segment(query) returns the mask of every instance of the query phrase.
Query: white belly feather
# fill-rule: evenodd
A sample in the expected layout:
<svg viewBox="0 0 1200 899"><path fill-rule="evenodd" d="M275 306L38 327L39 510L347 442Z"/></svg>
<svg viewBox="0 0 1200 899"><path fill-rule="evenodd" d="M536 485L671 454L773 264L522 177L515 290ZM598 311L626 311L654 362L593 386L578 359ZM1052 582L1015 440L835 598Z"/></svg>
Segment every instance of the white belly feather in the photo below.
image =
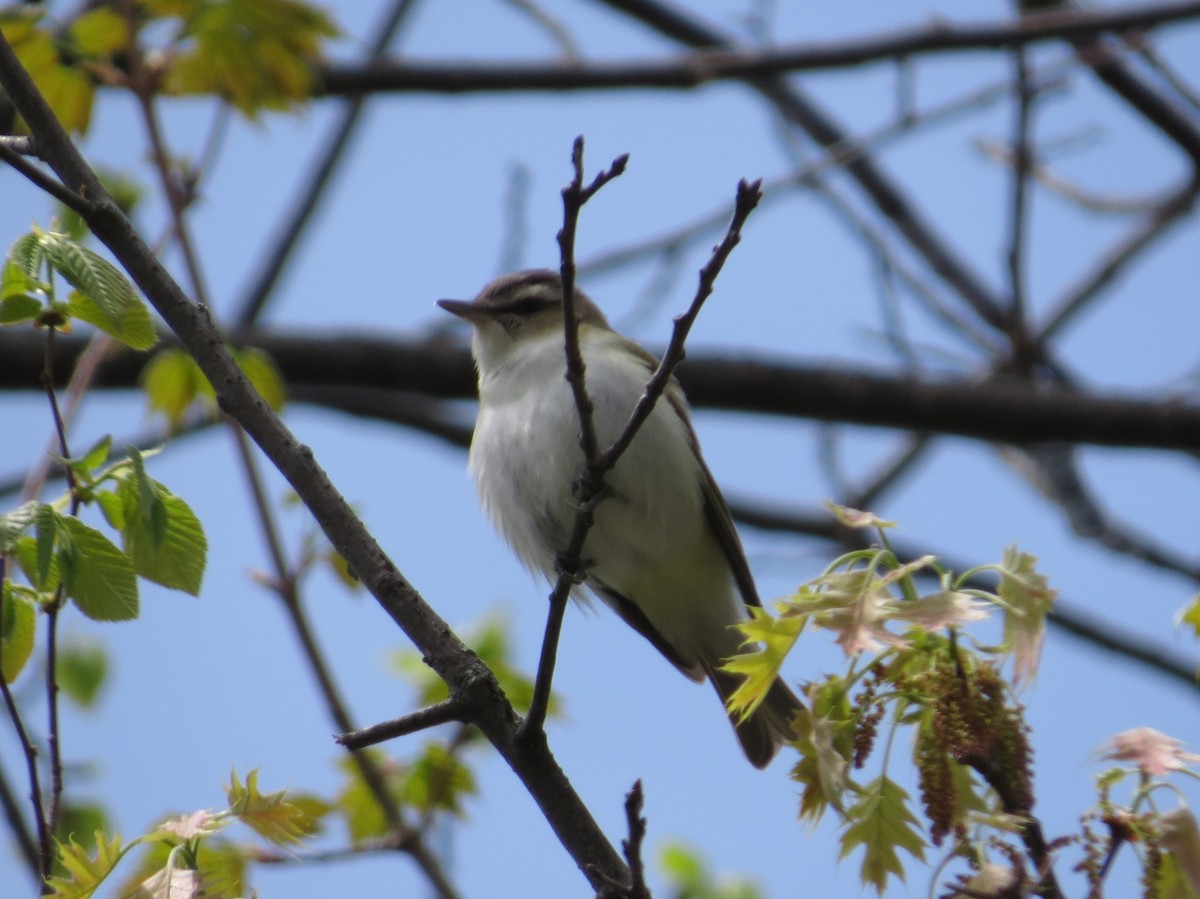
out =
<svg viewBox="0 0 1200 899"><path fill-rule="evenodd" d="M728 626L744 617L729 566L704 516L701 468L680 449L688 446L687 426L664 397L606 481L614 493L600 504L583 553L589 574L634 602L654 627L687 662L714 661L733 652L740 641ZM566 380L561 335L553 334L522 351L519 363L505 362L480 384L484 398L471 447L469 465L489 516L526 566L553 581L555 556L567 548L576 513L572 486L583 465L577 410ZM635 356L596 353L601 342L620 339L608 332L590 332L582 338L588 389L596 408L594 422L602 452L619 435L651 374ZM522 389L527 384L541 385L541 390Z"/></svg>

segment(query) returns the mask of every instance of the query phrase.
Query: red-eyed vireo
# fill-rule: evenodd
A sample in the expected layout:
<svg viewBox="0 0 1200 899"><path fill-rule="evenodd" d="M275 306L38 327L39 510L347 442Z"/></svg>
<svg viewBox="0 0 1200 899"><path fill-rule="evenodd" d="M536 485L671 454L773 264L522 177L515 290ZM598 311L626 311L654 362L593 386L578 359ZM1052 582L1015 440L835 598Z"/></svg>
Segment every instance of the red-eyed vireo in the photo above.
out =
<svg viewBox="0 0 1200 899"><path fill-rule="evenodd" d="M702 457L682 391L673 380L606 480L609 494L598 506L582 552L586 585L691 680L709 679L723 700L739 685L740 677L719 670L723 661L739 651L744 639L734 625L746 617L745 605L761 604L726 504ZM554 581L556 555L567 549L578 506L572 488L584 465L578 410L565 374L562 281L555 271L533 270L506 275L486 286L474 301L440 300L439 306L473 324L472 349L479 373L479 410L468 461L487 513L524 565ZM586 367L586 390L594 405L593 421L601 451L620 435L658 362L648 352L613 330L595 304L578 289L574 296L580 346ZM790 733L790 718L801 704L782 681L776 680L762 705L735 729L746 755L755 766L764 767Z"/></svg>

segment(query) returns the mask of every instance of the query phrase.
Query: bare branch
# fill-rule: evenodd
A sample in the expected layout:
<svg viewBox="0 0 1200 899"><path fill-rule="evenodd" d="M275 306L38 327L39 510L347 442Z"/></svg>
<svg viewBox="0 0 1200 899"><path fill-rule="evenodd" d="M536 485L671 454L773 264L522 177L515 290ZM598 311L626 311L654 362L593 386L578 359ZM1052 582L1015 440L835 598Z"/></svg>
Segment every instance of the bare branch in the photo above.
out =
<svg viewBox="0 0 1200 899"><path fill-rule="evenodd" d="M326 63L317 73L318 89L326 95L357 94L368 92L431 92L435 93L561 91L639 88L689 89L720 80L746 80L768 78L795 72L847 68L926 55L1014 48L1055 40L1091 38L1096 35L1182 23L1200 17L1200 2L1170 2L1101 10L1073 10L1026 16L1020 19L961 25L945 22L846 41L806 44L750 50L730 48L698 52L676 59L652 59L618 63L540 62L481 64L466 60L432 63L403 60L383 60L367 64ZM699 37L695 23L652 2L613 0L609 4L678 39L688 28ZM712 45L712 41L685 40L695 46Z"/></svg>

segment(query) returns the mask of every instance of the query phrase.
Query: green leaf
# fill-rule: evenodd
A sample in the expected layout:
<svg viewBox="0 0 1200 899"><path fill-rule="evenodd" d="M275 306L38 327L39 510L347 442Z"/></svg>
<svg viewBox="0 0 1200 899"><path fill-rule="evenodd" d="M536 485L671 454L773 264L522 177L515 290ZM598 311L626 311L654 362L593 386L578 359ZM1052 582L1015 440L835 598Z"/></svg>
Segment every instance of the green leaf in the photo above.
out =
<svg viewBox="0 0 1200 899"><path fill-rule="evenodd" d="M77 840L89 854L97 849L96 836L107 831L109 824L106 811L97 804L72 802L68 800L61 805L55 837L60 843L73 839Z"/></svg>
<svg viewBox="0 0 1200 899"><path fill-rule="evenodd" d="M168 92L182 94L211 94L224 97L246 116L253 119L262 109L287 109L297 106L311 95L313 64L325 39L337 35L338 29L322 10L296 0L212 0L194 4L185 19L184 47L167 72L165 86Z"/></svg>
<svg viewBox="0 0 1200 899"><path fill-rule="evenodd" d="M35 585L47 584L52 560L59 543L61 517L49 504L41 504L36 511L36 530L37 548Z"/></svg>
<svg viewBox="0 0 1200 899"><path fill-rule="evenodd" d="M71 316L94 326L134 350L143 351L151 348L158 342L158 335L147 307L139 300L124 308L121 318L114 318L88 295L73 290L69 296L68 311Z"/></svg>
<svg viewBox="0 0 1200 899"><path fill-rule="evenodd" d="M71 573L63 569L67 594L86 616L95 620L108 621L131 620L137 618L139 607L136 576L131 560L100 532L83 524L78 519L67 517L61 520L74 545L74 558ZM59 561L62 566L63 558L60 553Z"/></svg>
<svg viewBox="0 0 1200 899"><path fill-rule="evenodd" d="M102 437L88 450L80 460L82 465L86 468L90 470L96 469L107 461L111 447L113 437L109 434Z"/></svg>
<svg viewBox="0 0 1200 899"><path fill-rule="evenodd" d="M117 491L99 490L94 495L108 524L115 530L123 532L125 528L124 521L123 500Z"/></svg>
<svg viewBox="0 0 1200 899"><path fill-rule="evenodd" d="M126 48L129 42L128 27L124 16L113 9L101 6L73 19L69 27L69 33L73 43L73 48L79 55L93 57L108 57Z"/></svg>
<svg viewBox="0 0 1200 899"><path fill-rule="evenodd" d="M0 675L6 683L13 683L29 659L34 646L36 622L36 607L32 602L15 595L12 582L5 580L2 586L0 610Z"/></svg>
<svg viewBox="0 0 1200 899"><path fill-rule="evenodd" d="M59 52L53 26L40 11L30 14L10 9L0 15L0 27L19 59L57 116L67 128L78 133L84 132L88 126L94 91L92 81L81 69L65 65Z"/></svg>
<svg viewBox="0 0 1200 899"><path fill-rule="evenodd" d="M48 882L50 899L88 899L113 870L130 847L123 847L120 836L114 836L111 841L107 840L102 832L95 835L96 854L93 859L88 850L73 839L57 844L59 856L58 860L66 872L66 876L52 876Z"/></svg>
<svg viewBox="0 0 1200 899"><path fill-rule="evenodd" d="M166 349L157 353L144 368L141 377L142 388L146 395L150 411L163 413L171 427L178 426L186 413L200 396L206 395L202 389L209 386L196 364L186 352L180 349Z"/></svg>
<svg viewBox="0 0 1200 899"><path fill-rule="evenodd" d="M146 472L143 457L136 447L129 446L129 475L123 483L124 515L127 529L141 529L147 532L156 546L162 542L166 531L166 507L162 494L168 492L151 479Z"/></svg>
<svg viewBox="0 0 1200 899"><path fill-rule="evenodd" d="M748 609L752 617L737 625L750 649L734 657L721 666L724 671L743 675L743 680L726 701L729 712L738 716L738 721L744 721L758 708L778 676L784 661L805 625L806 618L802 616L788 616L774 617L764 609L752 606Z"/></svg>
<svg viewBox="0 0 1200 899"><path fill-rule="evenodd" d="M40 504L36 501L31 500L11 511L0 515L0 553L5 553L14 548L19 537L34 520Z"/></svg>
<svg viewBox="0 0 1200 899"><path fill-rule="evenodd" d="M194 596L199 595L206 565L207 541L200 521L184 500L167 492L159 483L153 482L157 488L155 501L163 510L164 519L161 537L156 539L154 525L146 520L136 508L131 514L129 502L137 493L126 483L122 489L126 500L125 513L124 546L137 574L165 587L180 590Z"/></svg>
<svg viewBox="0 0 1200 899"><path fill-rule="evenodd" d="M864 788L861 798L847 812L848 828L842 836L839 858L843 859L860 845L865 849L860 873L864 884L872 886L882 896L890 874L904 880L904 872L896 850L902 848L919 860L923 860L925 843L920 833L918 822L908 809L908 796L904 790L885 776L881 776Z"/></svg>
<svg viewBox="0 0 1200 899"><path fill-rule="evenodd" d="M43 232L40 241L46 260L76 289L71 295L68 308L71 315L104 331L133 349L146 351L157 342L157 335L147 308L137 295L128 279L111 263L87 247L55 232Z"/></svg>
<svg viewBox="0 0 1200 899"><path fill-rule="evenodd" d="M33 536L27 536L19 539L14 547L19 565L26 576L36 591L45 594L51 594L57 589L59 582L59 567L57 559L53 560L48 575L44 581L38 579L38 542Z"/></svg>
<svg viewBox="0 0 1200 899"><path fill-rule="evenodd" d="M424 812L442 810L458 815L462 815L461 797L476 794L477 789L472 771L463 764L460 758L440 743L431 742L426 744L420 757L406 769L402 790L404 802Z"/></svg>
<svg viewBox="0 0 1200 899"><path fill-rule="evenodd" d="M28 294L16 294L0 299L0 325L8 325L35 319L44 307L43 301Z"/></svg>
<svg viewBox="0 0 1200 899"><path fill-rule="evenodd" d="M36 290L40 284L41 266L44 256L38 231L31 231L18 238L10 248L2 277L0 295L7 296L13 293Z"/></svg>
<svg viewBox="0 0 1200 899"><path fill-rule="evenodd" d="M346 781L338 796L335 807L344 815L351 842L356 844L387 834L391 827L381 808L378 800L363 778L359 765L353 757L344 757L337 762L346 776ZM397 762L376 749L364 750L376 768L382 773L384 783L390 795L398 801L402 787L403 771Z"/></svg>
<svg viewBox="0 0 1200 899"><path fill-rule="evenodd" d="M1191 629L1193 636L1200 636L1200 594L1192 599L1190 603L1178 614L1176 621L1177 625L1185 625Z"/></svg>
<svg viewBox="0 0 1200 899"><path fill-rule="evenodd" d="M93 643L76 642L62 644L57 655L57 682L64 692L82 708L93 707L104 683L108 665L108 656L100 645Z"/></svg>
<svg viewBox="0 0 1200 899"><path fill-rule="evenodd" d="M257 784L257 770L251 770L243 785L234 770L227 792L230 813L271 843L282 846L294 845L315 831L317 824L302 807L286 799L286 789L267 794L260 793Z"/></svg>
<svg viewBox="0 0 1200 899"><path fill-rule="evenodd" d="M286 398L286 385L282 374L269 355L260 349L250 347L233 350L233 357L251 383L271 408L277 411L283 408Z"/></svg>

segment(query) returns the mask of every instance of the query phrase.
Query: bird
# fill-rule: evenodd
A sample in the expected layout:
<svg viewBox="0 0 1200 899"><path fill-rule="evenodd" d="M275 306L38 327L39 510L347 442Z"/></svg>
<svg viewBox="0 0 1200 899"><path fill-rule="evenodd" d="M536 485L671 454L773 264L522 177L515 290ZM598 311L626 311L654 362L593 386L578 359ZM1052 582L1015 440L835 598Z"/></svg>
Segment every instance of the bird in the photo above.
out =
<svg viewBox="0 0 1200 899"><path fill-rule="evenodd" d="M693 682L708 680L725 703L743 677L721 670L722 663L743 649L744 637L735 626L748 617L747 606L762 606L747 560L724 498L702 456L683 391L672 377L654 409L609 473L581 554L583 586L607 605ZM579 503L573 488L585 465L579 414L571 387L565 378L563 280L557 271L534 269L507 274L486 285L473 301L441 299L437 305L472 324L472 354L477 368L479 407L467 462L487 516L526 568L554 583L557 559L568 547ZM619 437L658 363L652 354L614 330L596 304L577 287L573 294L587 390L599 449L603 450ZM766 767L784 741L792 738L791 717L804 706L778 677L760 705L742 722L730 717L746 758L756 767Z"/></svg>

